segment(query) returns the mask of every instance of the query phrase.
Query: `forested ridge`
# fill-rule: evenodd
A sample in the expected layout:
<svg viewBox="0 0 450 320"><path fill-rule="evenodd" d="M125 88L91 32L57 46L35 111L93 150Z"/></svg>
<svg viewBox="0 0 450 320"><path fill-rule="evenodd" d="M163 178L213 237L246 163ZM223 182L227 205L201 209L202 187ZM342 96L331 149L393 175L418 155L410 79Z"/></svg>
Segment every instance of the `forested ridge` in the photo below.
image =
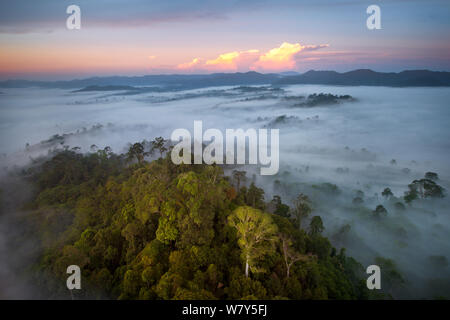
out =
<svg viewBox="0 0 450 320"><path fill-rule="evenodd" d="M82 290L73 290L74 299L352 299L368 299L372 293L366 289L365 270L357 261L345 255L345 249L337 251L321 233L324 228L321 218L312 211L307 195L300 194L291 208L276 196L270 201L264 198L264 191L253 184L246 186L241 180L245 172L235 170L231 177L225 176L222 168L214 165L173 165L162 140L154 140L152 150L159 150L159 160L146 161L145 144L132 144L127 154L115 154L108 148L83 154L74 149L58 150L44 160L38 160L21 174L33 185L33 197L24 209L28 211L27 224L34 226L29 231L39 238L42 251L30 272L43 297L48 298L71 298L66 282L68 265L77 265L81 268ZM310 214L312 218L306 223L303 218Z"/></svg>

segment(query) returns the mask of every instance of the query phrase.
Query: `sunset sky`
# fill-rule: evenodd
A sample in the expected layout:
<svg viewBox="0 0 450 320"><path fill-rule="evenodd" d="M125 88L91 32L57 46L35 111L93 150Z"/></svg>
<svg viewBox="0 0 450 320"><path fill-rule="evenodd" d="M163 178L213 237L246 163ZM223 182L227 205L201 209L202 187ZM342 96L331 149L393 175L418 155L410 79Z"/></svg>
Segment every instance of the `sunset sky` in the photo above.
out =
<svg viewBox="0 0 450 320"><path fill-rule="evenodd" d="M356 0L327 0L207 1L83 0L20 0L10 1L0 0L0 78L63 79L100 75L176 74L248 71L268 72L320 70L346 71L361 68L369 68L379 71L399 71L407 69L425 69L450 71L450 2L446 0L409 1L403 0L374 1ZM375 3L381 7L381 30L368 30L366 26L366 7ZM76 3L81 9L81 30L67 30L66 25L66 7Z"/></svg>

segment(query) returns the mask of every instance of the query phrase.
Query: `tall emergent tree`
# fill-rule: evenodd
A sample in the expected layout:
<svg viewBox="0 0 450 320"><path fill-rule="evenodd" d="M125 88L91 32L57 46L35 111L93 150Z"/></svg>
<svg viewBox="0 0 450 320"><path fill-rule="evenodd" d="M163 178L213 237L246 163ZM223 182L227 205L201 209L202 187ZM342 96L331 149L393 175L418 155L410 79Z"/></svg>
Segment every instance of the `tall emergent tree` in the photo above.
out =
<svg viewBox="0 0 450 320"><path fill-rule="evenodd" d="M312 211L311 204L310 200L307 195L300 193L294 201L294 208L293 212L296 219L296 224L297 224L300 229L301 227L301 223L303 219L309 216L309 215Z"/></svg>
<svg viewBox="0 0 450 320"><path fill-rule="evenodd" d="M228 224L237 229L238 244L242 251L242 257L245 262L245 276L249 277L249 269L253 272L262 272L262 269L257 267L258 260L259 260L273 249L276 239L277 226L274 224L270 215L252 207L242 206L234 210L232 214L228 218Z"/></svg>
<svg viewBox="0 0 450 320"><path fill-rule="evenodd" d="M151 149L150 153L153 154L155 150L158 150L160 154L160 157L162 157L163 153L168 149L166 145L168 141L166 140L162 137L158 137L151 141Z"/></svg>
<svg viewBox="0 0 450 320"><path fill-rule="evenodd" d="M420 180L415 180L410 184L408 185L409 191L405 192L405 197L404 195L405 202L409 203L413 200L420 198L424 199L425 198L441 198L445 197L445 189L439 185L435 181L428 179L418 179Z"/></svg>
<svg viewBox="0 0 450 320"><path fill-rule="evenodd" d="M286 278L289 278L290 274L290 270L292 266L295 262L300 261L306 261L310 258L306 255L301 254L291 247L293 242L291 237L285 234L281 234L279 235L281 242L281 247L286 268Z"/></svg>
<svg viewBox="0 0 450 320"><path fill-rule="evenodd" d="M279 215L283 217L289 218L290 216L290 209L288 205L282 203L281 197L277 195L274 195L272 200L271 200L270 204L273 208L273 213Z"/></svg>
<svg viewBox="0 0 450 320"><path fill-rule="evenodd" d="M236 181L236 190L238 194L240 191L240 184L242 180L245 180L246 172L246 171L233 170L232 175L233 173L233 177Z"/></svg>
<svg viewBox="0 0 450 320"><path fill-rule="evenodd" d="M323 222L320 216L314 216L311 221L310 224L310 230L309 234L312 236L314 236L323 232L324 230Z"/></svg>
<svg viewBox="0 0 450 320"><path fill-rule="evenodd" d="M142 143L134 143L129 149L127 153L127 157L129 161L131 161L136 158L139 164L143 161L145 155L146 155L144 151L144 147Z"/></svg>

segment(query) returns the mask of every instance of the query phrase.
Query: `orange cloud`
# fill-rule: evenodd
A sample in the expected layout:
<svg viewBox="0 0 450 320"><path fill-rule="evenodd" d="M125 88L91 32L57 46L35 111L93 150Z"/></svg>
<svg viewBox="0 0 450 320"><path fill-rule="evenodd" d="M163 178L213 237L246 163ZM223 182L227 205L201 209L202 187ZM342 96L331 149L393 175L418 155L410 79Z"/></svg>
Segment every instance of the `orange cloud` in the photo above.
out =
<svg viewBox="0 0 450 320"><path fill-rule="evenodd" d="M297 68L298 58L299 54L304 51L311 51L326 47L329 45L302 45L298 43L293 44L284 42L281 46L270 50L266 53L262 54L256 49L244 51L234 51L222 54L214 59L204 61L199 58L195 58L191 62L180 64L175 69L186 71L244 71L248 70L275 71L291 70Z"/></svg>
<svg viewBox="0 0 450 320"><path fill-rule="evenodd" d="M239 52L235 52L237 51L233 52L222 54L217 58L213 60L210 60L206 61L206 65L232 65L234 60L239 57Z"/></svg>
<svg viewBox="0 0 450 320"><path fill-rule="evenodd" d="M198 58L194 58L191 62L180 64L176 67L176 69L185 70L194 69L194 68L199 66L200 64L200 59Z"/></svg>
<svg viewBox="0 0 450 320"><path fill-rule="evenodd" d="M163 48L157 51L151 47L123 47L113 50L110 46L93 44L80 47L75 44L69 46L60 44L49 46L30 44L18 44L1 46L0 55L0 74L9 75L30 73L77 74L95 74L100 73L113 74L134 72L140 74L151 73L171 73L178 71L183 73L240 72L252 70L263 72L274 72L290 70L298 70L314 62L318 65L338 59L352 62L356 57L354 52L316 51L329 45L305 45L285 42L278 47L262 52L256 49L239 51L228 50L228 52L207 57L199 55L194 51L187 53L194 55L194 59L186 63L179 64L182 53L178 50L174 50Z"/></svg>
<svg viewBox="0 0 450 320"><path fill-rule="evenodd" d="M247 67L258 59L259 50L252 50L242 51L240 52L236 51L219 55L216 59L206 61L205 65L207 69L233 70L234 71Z"/></svg>
<svg viewBox="0 0 450 320"><path fill-rule="evenodd" d="M246 51L237 51L221 54L217 58L208 60L205 61L199 58L194 58L191 62L180 64L175 68L179 70L200 71L236 71L242 69L248 68L251 64L258 60L259 56L259 50L248 50Z"/></svg>
<svg viewBox="0 0 450 320"><path fill-rule="evenodd" d="M251 67L252 70L277 71L294 69L297 63L296 58L300 52L305 51L311 51L330 46L328 44L320 45L301 45L300 43L296 43L292 44L287 42L283 42L280 47L271 49L266 53L260 56L258 61Z"/></svg>

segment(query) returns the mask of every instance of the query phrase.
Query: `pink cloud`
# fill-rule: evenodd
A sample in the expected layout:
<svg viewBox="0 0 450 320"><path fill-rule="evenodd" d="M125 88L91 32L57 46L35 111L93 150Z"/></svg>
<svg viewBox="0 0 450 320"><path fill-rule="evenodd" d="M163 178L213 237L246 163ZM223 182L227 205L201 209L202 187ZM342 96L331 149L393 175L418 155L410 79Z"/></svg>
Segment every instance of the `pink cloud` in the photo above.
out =
<svg viewBox="0 0 450 320"><path fill-rule="evenodd" d="M328 44L318 45L302 45L299 43L290 44L292 43L283 42L279 47L271 49L266 53L260 56L259 60L252 66L252 70L269 71L279 71L296 69L298 60L296 59L300 53L304 51L313 51L330 46Z"/></svg>
<svg viewBox="0 0 450 320"><path fill-rule="evenodd" d="M206 61L205 65L207 69L218 70L223 70L225 71L229 70L235 71L247 68L258 59L259 55L259 50L248 50L246 51L239 51L241 52L236 51L220 55L215 59L210 60Z"/></svg>
<svg viewBox="0 0 450 320"><path fill-rule="evenodd" d="M247 68L259 58L259 50L248 50L246 51L235 51L221 54L217 57L213 59L206 60L198 58L194 59L190 62L180 64L175 68L179 70L190 71L235 71L245 69Z"/></svg>
<svg viewBox="0 0 450 320"><path fill-rule="evenodd" d="M195 58L190 62L179 64L176 68L176 69L183 70L190 70L194 69L199 66L200 66L201 63L199 58Z"/></svg>
<svg viewBox="0 0 450 320"><path fill-rule="evenodd" d="M285 42L278 47L274 48L263 54L258 50L254 49L245 51L234 51L222 54L213 59L205 60L199 58L195 58L190 62L179 64L176 68L177 70L203 72L226 71L230 72L251 70L266 71L280 71L296 69L299 62L298 56L304 51L309 52L328 47L328 44L316 45L302 45L298 43L293 44Z"/></svg>

